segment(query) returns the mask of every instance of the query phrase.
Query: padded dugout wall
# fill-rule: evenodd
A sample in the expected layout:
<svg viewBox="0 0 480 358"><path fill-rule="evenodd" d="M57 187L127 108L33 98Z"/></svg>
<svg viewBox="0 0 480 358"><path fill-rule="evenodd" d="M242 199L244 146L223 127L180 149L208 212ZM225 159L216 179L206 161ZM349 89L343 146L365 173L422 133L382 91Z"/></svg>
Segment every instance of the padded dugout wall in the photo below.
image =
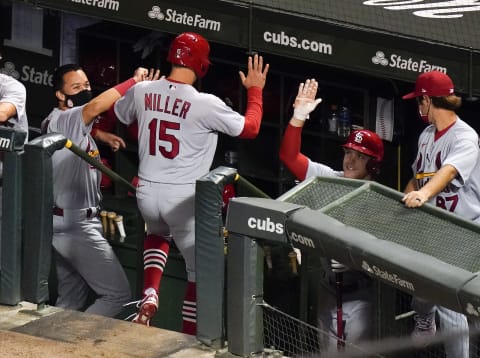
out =
<svg viewBox="0 0 480 358"><path fill-rule="evenodd" d="M2 126L0 128L0 151L3 157L3 174L1 191L1 212L0 217L1 225L0 248L0 303L10 305L15 305L21 301L21 258L22 236L22 164L23 148L26 136L26 133Z"/></svg>
<svg viewBox="0 0 480 358"><path fill-rule="evenodd" d="M23 299L33 303L44 304L49 298L48 278L50 273L53 229L52 213L53 203L53 191L52 156L55 151L64 147L66 139L62 134L49 134L36 138L25 145L24 172L23 178L24 184L24 239L23 252L22 291Z"/></svg>
<svg viewBox="0 0 480 358"><path fill-rule="evenodd" d="M480 280L478 276L480 249L480 226L451 213L428 204L419 209L407 209L401 201L403 194L377 183L341 178L325 178L317 177L305 182L286 193L276 200L253 198L235 198L230 204L227 217L227 229L237 237L252 241L253 246L257 240L269 240L290 244L310 254L337 259L354 269L364 272L376 280L379 310L384 310L391 302L380 302L381 296L392 296L397 289L408 294L423 297L430 301L477 318L480 313ZM235 354L246 353L250 349L258 348L254 339L248 333L238 330L236 339L243 340L235 346L237 351L229 351ZM245 289L237 294L237 300L252 298L250 290L257 286L257 276L241 282ZM230 321L236 317L229 317L229 326L240 325L244 327L257 321L256 312L245 311L250 323ZM376 318L376 325L387 325L385 315L389 315L390 320L394 319L393 307ZM264 223L261 230L248 223L251 218ZM250 258L244 256L244 266L249 267ZM278 230L265 230L270 226L265 223ZM229 291L232 278L228 277ZM305 203L315 208L305 207Z"/></svg>
<svg viewBox="0 0 480 358"><path fill-rule="evenodd" d="M218 348L224 347L226 338L224 318L225 314L225 250L222 211L223 203L222 196L224 185L233 182L237 172L235 168L225 167L218 167L196 181L195 214L195 238L197 306L197 339L211 347Z"/></svg>

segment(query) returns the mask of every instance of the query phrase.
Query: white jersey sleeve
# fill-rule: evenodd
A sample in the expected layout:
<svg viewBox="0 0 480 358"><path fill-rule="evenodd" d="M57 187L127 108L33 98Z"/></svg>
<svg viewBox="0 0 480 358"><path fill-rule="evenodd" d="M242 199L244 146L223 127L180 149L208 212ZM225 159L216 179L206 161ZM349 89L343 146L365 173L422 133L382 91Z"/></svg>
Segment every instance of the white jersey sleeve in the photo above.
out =
<svg viewBox="0 0 480 358"><path fill-rule="evenodd" d="M317 176L334 177L343 177L343 171L336 171L326 165L320 163L314 162L309 159L308 160L308 166L305 179L306 179Z"/></svg>
<svg viewBox="0 0 480 358"><path fill-rule="evenodd" d="M17 114L16 117L8 119L8 124L12 127L16 129L24 131L28 133L28 124L26 112L26 90L23 84L12 77L4 74L0 74L0 102L5 102L10 103L15 106Z"/></svg>

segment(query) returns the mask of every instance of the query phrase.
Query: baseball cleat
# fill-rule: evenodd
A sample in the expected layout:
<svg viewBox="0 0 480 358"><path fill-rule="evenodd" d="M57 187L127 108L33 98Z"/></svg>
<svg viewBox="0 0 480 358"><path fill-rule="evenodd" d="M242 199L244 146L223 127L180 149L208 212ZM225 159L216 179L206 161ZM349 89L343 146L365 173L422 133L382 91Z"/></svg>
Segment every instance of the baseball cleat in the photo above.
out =
<svg viewBox="0 0 480 358"><path fill-rule="evenodd" d="M138 311L132 320L132 322L145 325L146 326L150 326L150 321L156 313L158 308L158 295L154 289L150 288L145 291L145 296L142 300L137 303Z"/></svg>

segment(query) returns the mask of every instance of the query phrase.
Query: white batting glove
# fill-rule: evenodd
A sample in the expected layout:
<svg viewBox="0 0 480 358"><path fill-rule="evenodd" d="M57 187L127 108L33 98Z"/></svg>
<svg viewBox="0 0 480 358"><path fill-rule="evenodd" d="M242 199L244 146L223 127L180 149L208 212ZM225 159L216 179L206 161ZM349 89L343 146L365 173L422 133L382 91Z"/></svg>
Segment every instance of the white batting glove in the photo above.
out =
<svg viewBox="0 0 480 358"><path fill-rule="evenodd" d="M331 259L331 268L333 272L338 273L344 272L349 270L349 268L343 264L333 259Z"/></svg>
<svg viewBox="0 0 480 358"><path fill-rule="evenodd" d="M315 99L318 87L318 82L314 79L308 79L304 83L300 83L298 92L294 104L294 113L293 117L299 120L304 121L309 118L309 114L313 111L322 100L321 98Z"/></svg>

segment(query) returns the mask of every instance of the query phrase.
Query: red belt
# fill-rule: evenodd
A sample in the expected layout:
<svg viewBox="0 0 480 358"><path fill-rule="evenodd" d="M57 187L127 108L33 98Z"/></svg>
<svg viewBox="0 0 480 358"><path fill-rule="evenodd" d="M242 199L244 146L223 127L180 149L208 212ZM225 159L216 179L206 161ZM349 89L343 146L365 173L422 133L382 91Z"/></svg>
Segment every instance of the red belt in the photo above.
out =
<svg viewBox="0 0 480 358"><path fill-rule="evenodd" d="M93 211L92 208L87 208L86 210L85 208L86 218L91 218L98 215L100 210L97 208L96 212ZM58 216L64 216L64 211L62 208L54 207L53 208L53 215Z"/></svg>

